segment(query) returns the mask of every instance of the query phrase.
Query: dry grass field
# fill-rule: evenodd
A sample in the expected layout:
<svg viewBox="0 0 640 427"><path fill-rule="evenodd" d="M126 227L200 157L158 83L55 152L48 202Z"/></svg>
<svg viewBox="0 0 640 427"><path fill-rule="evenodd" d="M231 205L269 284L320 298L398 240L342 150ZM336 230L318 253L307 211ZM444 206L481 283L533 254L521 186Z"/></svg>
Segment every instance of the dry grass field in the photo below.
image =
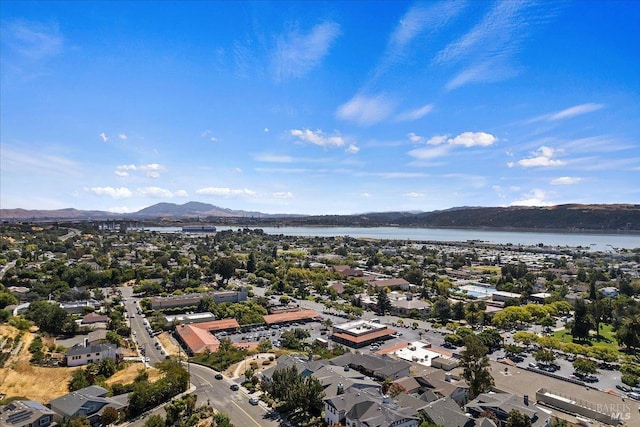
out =
<svg viewBox="0 0 640 427"><path fill-rule="evenodd" d="M47 403L51 400L69 392L68 385L74 371L82 367L37 367L30 364L31 355L28 350L29 344L34 340L34 334L26 332L22 338L23 345L19 353L8 360L4 368L0 369L0 393L7 397L20 396L43 403ZM116 374L107 380L107 384L128 383L133 381L143 367L143 363L131 363L124 369L116 372ZM8 325L0 325L0 335L15 337L20 332L15 328ZM150 380L154 381L162 376L161 372L152 368L148 370ZM48 344L48 339L43 341Z"/></svg>
<svg viewBox="0 0 640 427"><path fill-rule="evenodd" d="M179 349L177 345L171 340L167 332L163 332L157 337L161 344L164 348L168 355L173 356L179 356Z"/></svg>

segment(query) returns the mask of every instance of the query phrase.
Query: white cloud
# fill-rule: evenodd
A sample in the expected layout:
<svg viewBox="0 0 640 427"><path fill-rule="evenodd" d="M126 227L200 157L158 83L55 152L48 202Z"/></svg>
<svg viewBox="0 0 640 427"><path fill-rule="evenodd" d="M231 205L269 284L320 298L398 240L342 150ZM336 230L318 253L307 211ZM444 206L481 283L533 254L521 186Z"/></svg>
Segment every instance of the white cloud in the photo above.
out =
<svg viewBox="0 0 640 427"><path fill-rule="evenodd" d="M174 194L170 191L159 187L155 187L151 186L151 187L138 188L136 191L136 194L143 197L158 198L172 198Z"/></svg>
<svg viewBox="0 0 640 427"><path fill-rule="evenodd" d="M422 178L428 176L427 174L420 172L356 172L353 176L362 177L373 176L388 179L399 179L418 178Z"/></svg>
<svg viewBox="0 0 640 427"><path fill-rule="evenodd" d="M408 137L411 142L417 143L421 143L425 142L425 138L412 132L408 133L410 134L407 134Z"/></svg>
<svg viewBox="0 0 640 427"><path fill-rule="evenodd" d="M38 60L57 55L63 51L64 43L64 39L59 30L57 25L49 25L37 22L16 21L7 24L6 29L8 31L3 31L3 41L11 48L23 56L33 60Z"/></svg>
<svg viewBox="0 0 640 427"><path fill-rule="evenodd" d="M244 171L239 167L237 167L233 169L233 172L236 173L241 173Z"/></svg>
<svg viewBox="0 0 640 427"><path fill-rule="evenodd" d="M366 193L361 193L359 196L359 197L364 199L368 199L372 198L372 195L370 193L364 192Z"/></svg>
<svg viewBox="0 0 640 427"><path fill-rule="evenodd" d="M415 199L419 198L423 198L425 195L426 194L415 192L409 192L404 194L404 197Z"/></svg>
<svg viewBox="0 0 640 427"><path fill-rule="evenodd" d="M578 177L574 177L562 176L564 177L559 177L551 180L550 183L553 185L570 185L579 183L582 179L583 178Z"/></svg>
<svg viewBox="0 0 640 427"><path fill-rule="evenodd" d="M104 132L103 132L99 134L99 136L103 141L104 142L106 143L108 140L108 138Z"/></svg>
<svg viewBox="0 0 640 427"><path fill-rule="evenodd" d="M518 164L523 167L545 167L562 166L567 163L563 161L551 158L555 155L556 151L552 148L545 146L541 146L533 155L534 157L527 158L519 160Z"/></svg>
<svg viewBox="0 0 640 427"><path fill-rule="evenodd" d="M127 140L128 138L126 134L122 133L118 135L119 139L123 140Z"/></svg>
<svg viewBox="0 0 640 427"><path fill-rule="evenodd" d="M46 175L69 176L82 176L82 171L77 163L69 159L45 152L41 149L18 149L6 144L0 144L1 161L2 171L19 171L22 173L29 172L30 174L39 176Z"/></svg>
<svg viewBox="0 0 640 427"><path fill-rule="evenodd" d="M107 196L116 199L129 198L134 194L128 188L124 187L115 188L108 186L106 187L97 187L85 188L85 190L90 191L99 196Z"/></svg>
<svg viewBox="0 0 640 427"><path fill-rule="evenodd" d="M273 75L276 81L286 80L291 77L298 78L303 76L320 64L329 51L329 49L335 40L341 33L340 27L337 23L331 22L326 22L315 26L306 34L302 34L296 31L293 31L281 37L276 44L271 61Z"/></svg>
<svg viewBox="0 0 640 427"><path fill-rule="evenodd" d="M521 50L523 43L530 35L535 27L550 21L561 6L557 5L548 6L549 2L525 2L505 0L496 2L489 12L485 14L479 22L458 39L450 43L435 56L434 63L438 65L446 65L459 64L464 65L464 70L460 72L446 85L447 89L453 89L474 82L493 82L506 79L518 73L518 69L510 64L511 58Z"/></svg>
<svg viewBox="0 0 640 427"><path fill-rule="evenodd" d="M456 145L462 145L466 147L481 146L488 146L493 144L499 140L493 135L487 133L481 132L466 132L459 135L454 138L447 141L449 144Z"/></svg>
<svg viewBox="0 0 640 427"><path fill-rule="evenodd" d="M276 192L272 194L274 198L283 199L293 199L294 197L292 193L290 192Z"/></svg>
<svg viewBox="0 0 640 427"><path fill-rule="evenodd" d="M166 171L166 167L162 165L158 164L149 164L145 165L141 165L137 167L137 169L146 172L147 177L153 178L157 178L160 177L160 173Z"/></svg>
<svg viewBox="0 0 640 427"><path fill-rule="evenodd" d="M210 136L210 141L214 142L218 142L219 140L219 139L213 136L211 138Z"/></svg>
<svg viewBox="0 0 640 427"><path fill-rule="evenodd" d="M179 197L188 197L188 192L185 190L178 190L174 192L174 196Z"/></svg>
<svg viewBox="0 0 640 427"><path fill-rule="evenodd" d="M256 194L254 191L247 189L234 189L223 187L207 187L200 189L196 190L196 194L205 195L226 197L229 198L233 197L252 196Z"/></svg>
<svg viewBox="0 0 640 427"><path fill-rule="evenodd" d="M137 170L137 169L136 165L130 164L128 165L120 165L116 166L116 170L125 171L133 171Z"/></svg>
<svg viewBox="0 0 640 427"><path fill-rule="evenodd" d="M573 117L584 114L599 110L604 107L602 104L588 103L574 106L558 112L553 114L548 119L554 121Z"/></svg>
<svg viewBox="0 0 640 427"><path fill-rule="evenodd" d="M448 139L448 135L438 135L431 137L427 142L428 145L439 145L445 143Z"/></svg>
<svg viewBox="0 0 640 427"><path fill-rule="evenodd" d="M125 171L117 170L113 172L120 177L128 177L129 175L129 173Z"/></svg>
<svg viewBox="0 0 640 427"><path fill-rule="evenodd" d="M426 148L428 147L418 148L414 149L408 152L409 156L413 157L419 160L427 160L435 158L440 157L446 154L450 151L450 146L446 145L442 145L432 148Z"/></svg>
<svg viewBox="0 0 640 427"><path fill-rule="evenodd" d="M537 189L533 189L532 191L522 196L526 197L520 200L514 201L509 205L513 206L549 206L553 204L546 200L547 194L543 190Z"/></svg>
<svg viewBox="0 0 640 427"><path fill-rule="evenodd" d="M270 131L268 127L267 129L265 126L264 131L266 133L268 133Z"/></svg>
<svg viewBox="0 0 640 427"><path fill-rule="evenodd" d="M416 120L421 118L430 113L433 109L433 104L428 104L413 110L405 111L401 113L396 116L396 120L401 121L405 121Z"/></svg>
<svg viewBox="0 0 640 427"><path fill-rule="evenodd" d="M345 151L346 152L351 154L355 154L359 152L360 150L360 148L354 144L350 144Z"/></svg>
<svg viewBox="0 0 640 427"><path fill-rule="evenodd" d="M311 143L320 146L324 147L331 146L339 147L343 146L345 142L343 138L337 135L331 136L325 136L323 132L320 130L313 131L309 129L293 129L289 131L291 135L296 137L302 141Z"/></svg>
<svg viewBox="0 0 640 427"><path fill-rule="evenodd" d="M266 154L258 154L254 156L254 160L262 162L273 163L291 163L294 161L293 157L285 155L279 155L264 153Z"/></svg>
<svg viewBox="0 0 640 427"><path fill-rule="evenodd" d="M391 115L395 108L394 103L382 95L371 97L363 95L356 95L350 100L337 108L336 116L340 119L350 121L367 126L382 121Z"/></svg>

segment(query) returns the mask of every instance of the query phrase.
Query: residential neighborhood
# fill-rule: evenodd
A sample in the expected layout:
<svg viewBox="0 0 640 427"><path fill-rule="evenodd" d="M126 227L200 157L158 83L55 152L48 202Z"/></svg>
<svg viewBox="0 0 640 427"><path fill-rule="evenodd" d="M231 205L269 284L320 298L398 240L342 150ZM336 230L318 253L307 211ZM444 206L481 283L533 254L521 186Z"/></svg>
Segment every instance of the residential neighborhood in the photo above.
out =
<svg viewBox="0 0 640 427"><path fill-rule="evenodd" d="M359 239L348 237L302 237L266 234L259 229L216 230L209 226L197 231L104 228L92 223L68 225L54 224L5 223L0 225L0 425L12 427L62 425L192 425L201 418L211 425L388 426L496 427L627 426L640 425L640 249L593 251L588 247L529 246L472 241L446 242Z"/></svg>

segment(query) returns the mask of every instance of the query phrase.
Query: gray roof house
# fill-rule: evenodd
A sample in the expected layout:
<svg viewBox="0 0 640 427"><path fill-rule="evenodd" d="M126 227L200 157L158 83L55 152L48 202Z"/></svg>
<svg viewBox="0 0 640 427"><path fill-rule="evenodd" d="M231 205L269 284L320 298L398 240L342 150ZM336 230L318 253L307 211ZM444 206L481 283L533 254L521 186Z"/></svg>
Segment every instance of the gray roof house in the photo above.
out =
<svg viewBox="0 0 640 427"><path fill-rule="evenodd" d="M263 380L269 382L276 371L287 368L292 366L296 366L297 370L304 377L312 374L319 369L325 366L325 362L320 360L317 361L304 359L287 355L282 355L276 359L277 365L262 371L261 376Z"/></svg>
<svg viewBox="0 0 640 427"><path fill-rule="evenodd" d="M128 395L121 395L116 398L106 398L107 390L99 386L93 385L67 394L55 399L50 402L50 407L58 416L59 420L68 420L75 417L82 416L86 416L92 425L98 423L100 416L106 407L112 407L119 411L127 406Z"/></svg>
<svg viewBox="0 0 640 427"><path fill-rule="evenodd" d="M416 427L420 424L420 420L417 416L417 411L411 407L402 407L393 401L387 396L382 396L376 392L352 390L324 399L325 407L325 422L330 425L336 423L356 427L366 427L370 426L385 427L397 426L410 427Z"/></svg>
<svg viewBox="0 0 640 427"><path fill-rule="evenodd" d="M0 426L7 427L46 427L52 425L56 413L38 402L27 400L17 400L11 402L4 406L0 407Z"/></svg>
<svg viewBox="0 0 640 427"><path fill-rule="evenodd" d="M412 364L406 361L393 359L387 356L377 356L362 354L350 353L346 353L329 361L332 365L347 366L369 376L383 380L390 378L394 380L400 378L408 376Z"/></svg>
<svg viewBox="0 0 640 427"><path fill-rule="evenodd" d="M512 410L516 410L530 418L532 427L545 427L550 425L550 414L533 404L529 402L528 396L521 397L510 393L495 393L491 392L481 394L466 405L466 410L475 416L478 416L485 411L490 411L494 413L501 424L505 424L509 414Z"/></svg>

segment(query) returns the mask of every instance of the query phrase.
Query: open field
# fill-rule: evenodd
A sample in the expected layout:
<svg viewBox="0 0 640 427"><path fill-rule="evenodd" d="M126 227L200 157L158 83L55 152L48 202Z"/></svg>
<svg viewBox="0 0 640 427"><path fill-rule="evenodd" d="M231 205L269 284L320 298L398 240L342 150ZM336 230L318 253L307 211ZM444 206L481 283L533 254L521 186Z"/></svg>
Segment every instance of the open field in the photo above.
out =
<svg viewBox="0 0 640 427"><path fill-rule="evenodd" d="M167 332L163 332L157 337L161 344L164 348L168 355L173 356L179 356L179 349L177 345L171 340Z"/></svg>
<svg viewBox="0 0 640 427"><path fill-rule="evenodd" d="M68 393L68 384L72 376L72 372L80 368L77 367L72 368L60 367L55 368L35 367L30 365L29 361L29 356L19 361L9 363L6 368L0 369L0 393L6 394L7 397L14 396L22 396L28 399L34 400L45 403L64 394Z"/></svg>
<svg viewBox="0 0 640 427"><path fill-rule="evenodd" d="M589 343L585 343L576 341L577 343L586 345L590 347L598 347L607 348L612 350L618 352L619 347L612 325L604 323L600 325L600 340L596 340L595 333L591 333L590 339ZM553 336L557 338L562 342L569 343L574 341L569 329L563 329L554 332Z"/></svg>
<svg viewBox="0 0 640 427"><path fill-rule="evenodd" d="M105 382L109 385L112 385L117 383L124 384L131 383L134 379L139 373L139 371L144 369L144 365L141 363L130 363L125 369L117 371L117 372ZM149 368L147 369L149 380L153 382L162 377L162 373L158 370L154 368Z"/></svg>

